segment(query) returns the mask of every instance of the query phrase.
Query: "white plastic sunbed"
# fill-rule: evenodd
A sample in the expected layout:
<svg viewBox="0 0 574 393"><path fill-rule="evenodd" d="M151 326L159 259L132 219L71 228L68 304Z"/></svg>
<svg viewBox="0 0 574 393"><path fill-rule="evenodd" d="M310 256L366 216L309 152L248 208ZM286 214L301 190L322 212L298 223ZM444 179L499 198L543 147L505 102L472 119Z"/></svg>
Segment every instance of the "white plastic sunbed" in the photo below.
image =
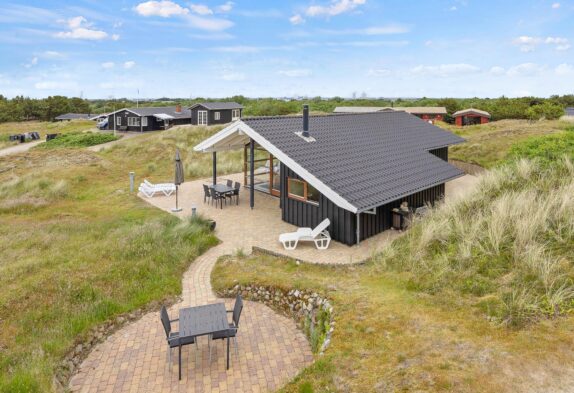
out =
<svg viewBox="0 0 574 393"><path fill-rule="evenodd" d="M327 249L330 243L331 239L329 232L325 229L330 225L330 220L327 218L320 223L316 228L300 228L295 232L281 234L278 239L283 245L286 250L293 250L296 248L299 241L313 241L318 250L323 250Z"/></svg>
<svg viewBox="0 0 574 393"><path fill-rule="evenodd" d="M138 190L147 197L150 198L154 196L159 193L161 193L166 196L171 196L176 190L176 186L172 183L162 183L154 184L144 179L144 183L141 183Z"/></svg>

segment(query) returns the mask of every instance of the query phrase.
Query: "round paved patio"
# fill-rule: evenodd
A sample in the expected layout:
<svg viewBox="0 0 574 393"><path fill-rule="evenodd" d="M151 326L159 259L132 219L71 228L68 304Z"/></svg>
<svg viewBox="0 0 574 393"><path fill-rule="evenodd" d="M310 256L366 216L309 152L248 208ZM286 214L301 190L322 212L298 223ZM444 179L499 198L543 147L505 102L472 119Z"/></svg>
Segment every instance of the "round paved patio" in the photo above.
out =
<svg viewBox="0 0 574 393"><path fill-rule="evenodd" d="M79 371L70 381L70 390L84 392L255 392L276 390L288 382L303 368L312 363L313 357L308 340L291 319L278 315L269 308L256 302L245 302L238 338L239 357L232 350L230 370L225 369L225 349L223 341L212 343L216 348L210 365L207 338L199 339L200 360L196 362L195 346L182 347L182 380L178 382L177 349L172 352L173 367L169 369L167 361L167 348L164 332L157 312L147 314L140 320L121 329L96 347L80 367ZM228 254L238 247L224 243L211 249L194 262L183 278L183 301L169 309L171 318L177 318L177 309L184 307L224 301L213 294L210 283L210 274L214 264L220 255ZM225 300L228 310L233 307L232 301Z"/></svg>

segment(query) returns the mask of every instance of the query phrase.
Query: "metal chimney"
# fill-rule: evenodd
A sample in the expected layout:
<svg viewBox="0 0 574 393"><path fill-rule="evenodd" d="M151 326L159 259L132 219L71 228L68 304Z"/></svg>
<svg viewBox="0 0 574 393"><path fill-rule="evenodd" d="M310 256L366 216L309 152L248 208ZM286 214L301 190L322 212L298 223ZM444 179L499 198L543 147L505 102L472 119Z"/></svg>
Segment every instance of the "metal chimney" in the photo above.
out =
<svg viewBox="0 0 574 393"><path fill-rule="evenodd" d="M302 136L305 138L309 138L310 134L309 133L309 107L306 103L304 106L303 104L303 129Z"/></svg>

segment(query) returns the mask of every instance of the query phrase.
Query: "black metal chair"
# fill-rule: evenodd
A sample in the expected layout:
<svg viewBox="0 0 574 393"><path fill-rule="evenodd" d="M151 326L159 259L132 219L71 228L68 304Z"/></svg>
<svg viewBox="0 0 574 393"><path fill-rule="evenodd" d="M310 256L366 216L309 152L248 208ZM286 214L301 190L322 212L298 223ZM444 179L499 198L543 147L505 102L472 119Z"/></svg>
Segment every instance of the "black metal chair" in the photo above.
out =
<svg viewBox="0 0 574 393"><path fill-rule="evenodd" d="M212 203L214 200L217 208L217 202L220 201L221 201L221 208L223 208L223 203L224 201L227 205L226 196L225 194L221 194L212 189L210 190L211 194L211 199Z"/></svg>
<svg viewBox="0 0 574 393"><path fill-rule="evenodd" d="M233 339L235 347L236 355L238 355L237 333L239 326L239 322L243 307L243 303L242 298L240 294L237 294L233 310L227 310L228 313L232 313L232 321L229 325L229 329L224 331L218 332L211 334L209 339L209 343L213 340ZM211 364L211 345L209 345L209 360Z"/></svg>
<svg viewBox="0 0 574 393"><path fill-rule="evenodd" d="M168 347L168 357L169 367L171 368L172 363L171 358L171 350L178 347L192 344L196 344L196 362L198 358L197 341L194 337L186 337L180 340L179 333L172 331L171 323L179 320L177 319L170 320L165 306L162 306L160 313L161 321L165 331Z"/></svg>
<svg viewBox="0 0 574 393"><path fill-rule="evenodd" d="M232 195L236 197L236 203L238 206L239 202L239 196L241 185L239 182L235 182L233 194Z"/></svg>
<svg viewBox="0 0 574 393"><path fill-rule="evenodd" d="M227 186L231 188L233 185L233 181L231 180L227 180L226 183Z"/></svg>
<svg viewBox="0 0 574 393"><path fill-rule="evenodd" d="M227 187L232 188L233 186L233 181L231 180L226 180L226 183ZM233 198L234 194L235 193L227 193L225 196L231 200Z"/></svg>
<svg viewBox="0 0 574 393"><path fill-rule="evenodd" d="M208 199L211 200L212 194L210 188L205 184L203 184L204 194L204 202L205 204Z"/></svg>

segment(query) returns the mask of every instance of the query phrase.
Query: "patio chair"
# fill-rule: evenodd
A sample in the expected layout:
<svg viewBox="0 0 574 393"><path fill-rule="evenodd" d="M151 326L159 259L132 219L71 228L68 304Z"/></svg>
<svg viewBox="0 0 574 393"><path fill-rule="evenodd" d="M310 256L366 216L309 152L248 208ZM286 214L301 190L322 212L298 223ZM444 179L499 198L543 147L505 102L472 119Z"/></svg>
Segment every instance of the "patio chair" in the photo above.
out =
<svg viewBox="0 0 574 393"><path fill-rule="evenodd" d="M237 336L239 326L239 322L243 307L243 303L241 295L237 294L233 310L227 310L227 313L232 313L232 321L229 325L229 329L225 331L218 332L211 334L208 344L209 342L216 340L233 339L235 348L236 355L239 355L238 351ZM211 346L209 343L209 360L211 364Z"/></svg>
<svg viewBox="0 0 574 393"><path fill-rule="evenodd" d="M168 346L168 357L169 367L171 368L172 363L171 358L171 350L178 347L192 344L196 344L196 362L198 359L198 347L197 340L193 337L186 337L180 340L179 333L172 331L171 323L179 320L177 319L170 320L169 316L165 307L166 306L162 306L160 313L160 318L166 334L166 338Z"/></svg>
<svg viewBox="0 0 574 393"><path fill-rule="evenodd" d="M144 182L140 184L138 190L148 197L153 196L157 193L162 193L166 196L171 196L176 190L175 184L171 183L160 183L154 184L150 182L146 179L144 179Z"/></svg>
<svg viewBox="0 0 574 393"><path fill-rule="evenodd" d="M217 202L220 201L221 201L221 205L223 208L223 202L227 203L225 194L221 194L212 189L210 190L211 194L211 202L215 201L216 208L217 206Z"/></svg>
<svg viewBox="0 0 574 393"><path fill-rule="evenodd" d="M204 184L203 183L204 195L204 202L205 204L208 199L211 201L211 197L212 197L211 191L208 185Z"/></svg>
<svg viewBox="0 0 574 393"><path fill-rule="evenodd" d="M227 187L232 188L233 186L233 181L231 180L227 180L226 183ZM234 194L231 193L227 193L229 194L225 194L227 195L225 196L231 200L233 198Z"/></svg>
<svg viewBox="0 0 574 393"><path fill-rule="evenodd" d="M330 221L327 217L315 228L300 228L295 232L281 234L278 239L283 245L286 250L293 250L296 248L299 241L313 241L317 249L322 250L328 249L331 239L329 232L325 229L330 225Z"/></svg>
<svg viewBox="0 0 574 393"><path fill-rule="evenodd" d="M236 203L238 206L239 202L239 196L241 185L239 182L235 182L233 194L232 195L236 197Z"/></svg>

